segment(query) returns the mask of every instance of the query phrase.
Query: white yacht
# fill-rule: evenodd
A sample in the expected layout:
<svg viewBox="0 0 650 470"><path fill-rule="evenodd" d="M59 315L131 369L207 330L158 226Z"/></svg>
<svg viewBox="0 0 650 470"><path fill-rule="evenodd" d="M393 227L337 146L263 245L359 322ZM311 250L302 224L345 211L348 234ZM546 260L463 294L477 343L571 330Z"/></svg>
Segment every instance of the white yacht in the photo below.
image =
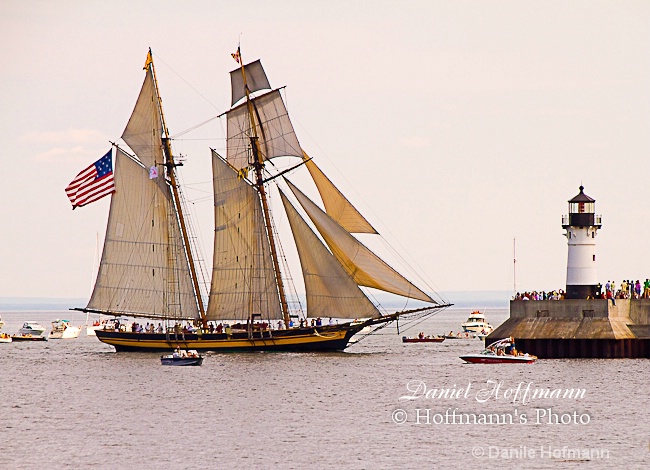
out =
<svg viewBox="0 0 650 470"><path fill-rule="evenodd" d="M5 323L4 322L2 319L2 317L0 314L0 329L2 329Z"/></svg>
<svg viewBox="0 0 650 470"><path fill-rule="evenodd" d="M27 321L23 323L23 324L20 330L18 331L18 335L23 336L31 335L32 336L42 336L45 331L45 327L41 326L38 322L34 321Z"/></svg>
<svg viewBox="0 0 650 470"><path fill-rule="evenodd" d="M487 335L495 328L486 321L484 314L477 310L472 312L469 316L466 322L461 325L465 332L470 332L475 333L481 335Z"/></svg>
<svg viewBox="0 0 650 470"><path fill-rule="evenodd" d="M81 331L81 327L77 327L71 326L69 320L60 320L58 319L52 322L52 329L48 336L48 339L74 339L78 337Z"/></svg>

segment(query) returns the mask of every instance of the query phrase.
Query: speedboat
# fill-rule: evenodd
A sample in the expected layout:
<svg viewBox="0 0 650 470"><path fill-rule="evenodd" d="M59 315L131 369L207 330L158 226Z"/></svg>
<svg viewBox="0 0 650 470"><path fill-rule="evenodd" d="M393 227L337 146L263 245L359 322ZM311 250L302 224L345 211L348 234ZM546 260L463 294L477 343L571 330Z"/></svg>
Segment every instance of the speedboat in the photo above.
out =
<svg viewBox="0 0 650 470"><path fill-rule="evenodd" d="M514 338L510 337L495 342L491 344L482 352L475 354L460 356L461 359L468 363L489 363L493 364L498 363L533 363L537 360L537 356L531 355L527 353L517 352L515 345Z"/></svg>
<svg viewBox="0 0 650 470"><path fill-rule="evenodd" d="M417 337L410 337L402 336L402 343L413 343L434 342L443 342L446 338L442 336L427 336L421 335Z"/></svg>
<svg viewBox="0 0 650 470"><path fill-rule="evenodd" d="M81 327L77 327L71 326L69 320L60 320L58 319L52 322L52 329L48 335L48 339L74 339L78 337L81 331Z"/></svg>
<svg viewBox="0 0 650 470"><path fill-rule="evenodd" d="M173 354L161 356L161 365L184 366L199 366L202 364L204 357L195 350L184 350L176 349Z"/></svg>
<svg viewBox="0 0 650 470"><path fill-rule="evenodd" d="M25 336L29 335L34 336L42 336L45 331L45 327L41 326L38 322L32 321L27 321L23 323L21 328L18 332L18 336Z"/></svg>
<svg viewBox="0 0 650 470"><path fill-rule="evenodd" d="M495 328L486 321L485 316L482 312L476 310L471 313L468 318L466 322L461 325L465 332L469 332L487 335Z"/></svg>
<svg viewBox="0 0 650 470"><path fill-rule="evenodd" d="M6 333L2 332L4 333L0 333L0 343L8 343L12 342L12 337Z"/></svg>

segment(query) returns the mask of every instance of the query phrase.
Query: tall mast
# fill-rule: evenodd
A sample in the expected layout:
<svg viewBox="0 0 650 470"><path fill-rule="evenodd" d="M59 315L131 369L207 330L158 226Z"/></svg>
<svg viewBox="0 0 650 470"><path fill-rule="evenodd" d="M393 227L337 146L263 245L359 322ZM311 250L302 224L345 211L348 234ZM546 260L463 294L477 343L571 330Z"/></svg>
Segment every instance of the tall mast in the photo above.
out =
<svg viewBox="0 0 650 470"><path fill-rule="evenodd" d="M516 277L516 238L513 238L513 290L516 295L517 290Z"/></svg>
<svg viewBox="0 0 650 470"><path fill-rule="evenodd" d="M167 169L172 190L174 203L176 208L191 275L202 323L204 329L208 328L206 316L193 257L187 229L185 222L175 174L175 167L180 165L175 163L171 147L171 142L165 120L154 66L152 58L151 48L149 50L145 67L150 67L152 74L163 129L162 130L163 134L162 141L164 153L164 164Z"/></svg>
<svg viewBox="0 0 650 470"><path fill-rule="evenodd" d="M279 266L277 251L275 243L266 193L264 185L264 180L262 172L264 167L263 156L259 146L259 140L256 129L254 115L254 111L249 89L247 85L244 63L241 54L240 48L238 46L238 54L246 99L252 135L250 137L251 146L253 154L253 166L255 171L256 179L255 183L261 198L266 230L269 241L274 271L280 299L280 304L285 324L288 327L290 320L286 298L281 274Z"/></svg>

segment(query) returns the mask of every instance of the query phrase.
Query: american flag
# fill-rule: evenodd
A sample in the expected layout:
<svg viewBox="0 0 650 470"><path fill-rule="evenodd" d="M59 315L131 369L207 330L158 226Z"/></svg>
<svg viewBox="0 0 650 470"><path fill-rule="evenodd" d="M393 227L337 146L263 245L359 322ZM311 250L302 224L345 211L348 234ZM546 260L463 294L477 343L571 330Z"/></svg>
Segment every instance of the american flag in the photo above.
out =
<svg viewBox="0 0 650 470"><path fill-rule="evenodd" d="M66 188L67 195L74 208L83 206L99 199L115 191L112 164L112 149L108 153L87 168L80 172Z"/></svg>

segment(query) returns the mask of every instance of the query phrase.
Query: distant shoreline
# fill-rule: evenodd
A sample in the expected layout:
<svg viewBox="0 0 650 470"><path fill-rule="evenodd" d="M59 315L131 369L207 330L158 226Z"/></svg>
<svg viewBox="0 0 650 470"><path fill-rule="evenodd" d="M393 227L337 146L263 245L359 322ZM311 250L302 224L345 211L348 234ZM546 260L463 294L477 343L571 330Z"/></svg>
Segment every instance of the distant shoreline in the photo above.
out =
<svg viewBox="0 0 650 470"><path fill-rule="evenodd" d="M52 298L30 297L0 297L0 312L17 311L67 310L71 308L82 308L86 306L88 299L82 298ZM513 293L509 291L456 291L441 293L442 297L449 301L457 308L507 308ZM398 308L403 307L403 302L396 302L392 299L378 296L378 300L384 307L389 308L393 307Z"/></svg>

